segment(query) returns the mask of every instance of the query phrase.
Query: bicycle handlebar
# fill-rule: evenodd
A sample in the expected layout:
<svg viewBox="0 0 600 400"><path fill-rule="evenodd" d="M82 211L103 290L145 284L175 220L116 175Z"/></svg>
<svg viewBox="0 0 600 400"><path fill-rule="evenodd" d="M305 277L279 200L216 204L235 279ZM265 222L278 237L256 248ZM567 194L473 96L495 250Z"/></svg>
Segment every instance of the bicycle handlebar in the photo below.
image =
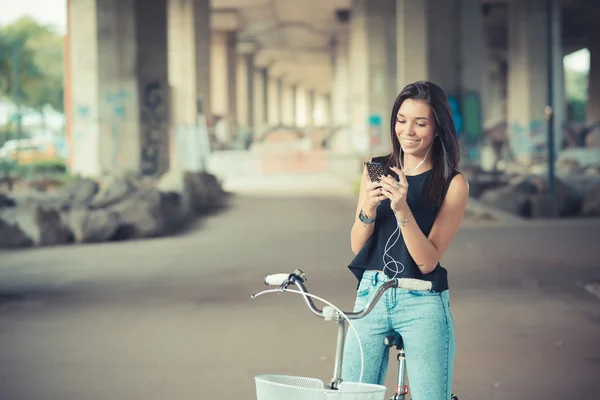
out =
<svg viewBox="0 0 600 400"><path fill-rule="evenodd" d="M265 276L265 284L273 286L280 286L276 289L270 289L251 295L252 299L266 294L286 292L288 286L293 284L297 286L302 293L306 303L313 314L322 318L330 319L332 315L317 308L311 298L304 284L306 276L302 271L297 270L292 274L276 274ZM348 319L359 319L364 317L371 311L382 296L385 291L391 288L401 288L409 290L424 291L431 291L433 282L409 278L394 278L384 283L377 291L363 310L356 312L343 312Z"/></svg>

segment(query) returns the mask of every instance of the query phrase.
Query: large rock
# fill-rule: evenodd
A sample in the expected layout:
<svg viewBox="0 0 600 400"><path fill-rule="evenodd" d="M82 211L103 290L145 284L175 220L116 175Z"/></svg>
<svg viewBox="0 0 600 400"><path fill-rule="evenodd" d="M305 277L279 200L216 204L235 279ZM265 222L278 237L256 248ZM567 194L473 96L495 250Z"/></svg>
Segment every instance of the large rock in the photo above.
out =
<svg viewBox="0 0 600 400"><path fill-rule="evenodd" d="M486 191L506 185L508 181L508 177L506 175L496 172L487 172L482 170L478 170L475 168L470 167L466 168L461 168L461 172L465 177L469 184L469 194L471 197L478 198Z"/></svg>
<svg viewBox="0 0 600 400"><path fill-rule="evenodd" d="M480 199L481 203L485 204L500 210L511 213L515 215L526 217L530 216L531 212L530 194L515 191L515 185L508 185L503 187L492 189L485 192Z"/></svg>
<svg viewBox="0 0 600 400"><path fill-rule="evenodd" d="M591 176L600 177L600 164L592 166L591 166L587 168L586 169L584 173L587 176Z"/></svg>
<svg viewBox="0 0 600 400"><path fill-rule="evenodd" d="M95 209L108 207L123 200L137 191L138 187L134 179L124 174L120 175L116 174L104 178L99 191L90 203L90 207Z"/></svg>
<svg viewBox="0 0 600 400"><path fill-rule="evenodd" d="M181 169L171 168L168 172L162 175L156 185L156 190L165 193L175 194L179 196L179 200L181 208L181 213L185 216L189 216L193 213L192 206L191 191L186 186L185 174Z"/></svg>
<svg viewBox="0 0 600 400"><path fill-rule="evenodd" d="M192 210L199 214L204 214L221 208L226 205L227 193L223 191L221 184L217 180L216 176L208 173L198 173L184 172L184 181L190 197L191 205Z"/></svg>
<svg viewBox="0 0 600 400"><path fill-rule="evenodd" d="M0 212L0 218L7 224L18 227L31 241L35 245L41 246L63 244L71 242L73 237L69 228L64 224L59 211L53 209L49 209L39 204L29 203L25 203L13 208L2 209Z"/></svg>
<svg viewBox="0 0 600 400"><path fill-rule="evenodd" d="M173 193L165 193L153 190L146 189L142 189L134 192L124 199L119 202L108 207L106 211L117 215L119 219L119 227L117 232L115 238L120 240L153 237L161 236L173 232L182 224L180 200L178 195Z"/></svg>
<svg viewBox="0 0 600 400"><path fill-rule="evenodd" d="M12 224L6 221L0 215L0 248L15 248L26 247L32 245L33 241L19 228L17 224Z"/></svg>
<svg viewBox="0 0 600 400"><path fill-rule="evenodd" d="M99 187L98 183L92 179L78 177L73 181L60 192L58 197L63 200L63 204L67 206L67 207L86 206L90 203L98 191Z"/></svg>
<svg viewBox="0 0 600 400"><path fill-rule="evenodd" d="M560 178L555 178L555 195L550 195L547 178L535 175L516 177L510 181L508 185L501 188L487 191L481 197L481 202L524 217L541 218L560 216L574 216L580 214L583 197L583 192L574 185L570 185Z"/></svg>
<svg viewBox="0 0 600 400"><path fill-rule="evenodd" d="M540 193L530 197L530 218L556 218L560 216L560 201L557 196L553 196L549 194L545 193Z"/></svg>
<svg viewBox="0 0 600 400"><path fill-rule="evenodd" d="M600 164L600 148L598 147L591 148L577 147L572 147L564 150L559 153L556 163L559 165L566 164L578 165L582 168L586 168L590 166Z"/></svg>
<svg viewBox="0 0 600 400"><path fill-rule="evenodd" d="M12 198L2 193L0 193L0 208L8 207L12 207L16 206L16 201Z"/></svg>
<svg viewBox="0 0 600 400"><path fill-rule="evenodd" d="M532 218L541 217L552 216L553 212L552 209L556 209L559 216L564 216L566 217L578 215L580 212L583 199L583 192L574 185L569 184L569 178L555 178L555 195L550 195L548 179L545 177L531 175L522 179L524 182L535 185L536 191L532 194L538 197L539 200L535 207L539 209L539 213L532 210Z"/></svg>
<svg viewBox="0 0 600 400"><path fill-rule="evenodd" d="M587 192L583 200L582 209L582 214L586 216L600 216L600 184L598 184Z"/></svg>
<svg viewBox="0 0 600 400"><path fill-rule="evenodd" d="M95 210L84 208L71 209L68 215L67 222L73 234L75 241L79 243L87 243L107 241L114 237L118 230L120 225L119 216L115 213L100 209Z"/></svg>
<svg viewBox="0 0 600 400"><path fill-rule="evenodd" d="M38 206L46 210L67 210L69 207L69 199L62 193L49 193L34 191L27 191L29 192L17 193L13 197L16 203L20 207L34 207Z"/></svg>

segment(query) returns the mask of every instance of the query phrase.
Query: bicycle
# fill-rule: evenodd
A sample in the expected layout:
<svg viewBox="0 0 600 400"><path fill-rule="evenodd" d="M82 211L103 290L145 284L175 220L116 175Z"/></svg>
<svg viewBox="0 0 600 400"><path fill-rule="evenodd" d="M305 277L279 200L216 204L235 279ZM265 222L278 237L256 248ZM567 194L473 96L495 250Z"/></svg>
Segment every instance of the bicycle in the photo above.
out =
<svg viewBox="0 0 600 400"><path fill-rule="evenodd" d="M257 400L324 400L384 400L387 389L385 386L365 383L343 382L341 377L343 357L343 351L346 333L346 321L352 327L350 320L359 319L369 314L386 290L393 288L401 288L410 290L425 291L431 290L431 282L408 278L395 278L384 283L373 296L363 310L354 312L344 312L325 300L309 293L304 284L307 278L305 273L298 269L291 274L276 274L265 276L265 284L271 286L279 286L275 289L270 289L251 295L252 300L263 295L275 293L292 292L302 295L308 307L313 314L326 320L338 322L338 328L333 377L326 386L320 379L281 375L260 375L255 377ZM404 400L409 391L408 387L405 383L406 373L406 362L402 337L397 332L384 338L384 344L387 348L396 347L398 364L398 380L395 392L388 400ZM316 298L328 305L319 310L315 305L312 298ZM456 395L452 394L450 400L459 400ZM298 291L288 288L292 285L298 287Z"/></svg>

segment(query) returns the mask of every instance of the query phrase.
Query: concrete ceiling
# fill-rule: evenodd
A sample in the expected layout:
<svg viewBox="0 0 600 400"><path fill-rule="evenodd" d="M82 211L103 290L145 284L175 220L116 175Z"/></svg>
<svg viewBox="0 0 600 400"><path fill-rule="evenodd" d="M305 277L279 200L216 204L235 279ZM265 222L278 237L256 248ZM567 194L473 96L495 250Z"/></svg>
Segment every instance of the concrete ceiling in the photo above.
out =
<svg viewBox="0 0 600 400"><path fill-rule="evenodd" d="M341 26L336 17L336 10L346 10L351 8L352 0L212 0L212 30L237 31L237 43L249 43L257 49L255 60L258 66L269 67L270 73L280 77L292 84L301 84L306 87L325 93L330 92L332 81L331 44ZM585 33L582 27L594 20L600 19L600 0L563 0L563 33L566 47L577 47ZM507 4L513 0L481 0L485 27L489 47L495 51L506 51L507 41Z"/></svg>
<svg viewBox="0 0 600 400"><path fill-rule="evenodd" d="M349 8L352 0L212 0L213 15L217 14L217 18L212 19L213 30L218 30L228 24L223 21L236 19L238 42L255 42L258 49L255 59L258 66L269 66L271 74L281 77L290 83L299 83L306 87L325 93L330 92L332 79L331 50L331 42L335 37L339 25L336 19L336 10Z"/></svg>

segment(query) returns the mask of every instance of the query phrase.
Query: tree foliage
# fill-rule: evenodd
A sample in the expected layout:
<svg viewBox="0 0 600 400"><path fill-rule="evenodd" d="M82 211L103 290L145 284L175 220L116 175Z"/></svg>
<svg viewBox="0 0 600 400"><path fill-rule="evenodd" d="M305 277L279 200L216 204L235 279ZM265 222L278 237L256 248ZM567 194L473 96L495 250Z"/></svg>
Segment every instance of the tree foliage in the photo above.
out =
<svg viewBox="0 0 600 400"><path fill-rule="evenodd" d="M0 94L11 99L14 94L14 77L15 65L18 65L18 75L19 97L22 104L39 110L47 104L58 110L63 110L63 37L59 35L50 27L39 23L32 18L24 17L11 24L0 27Z"/></svg>

